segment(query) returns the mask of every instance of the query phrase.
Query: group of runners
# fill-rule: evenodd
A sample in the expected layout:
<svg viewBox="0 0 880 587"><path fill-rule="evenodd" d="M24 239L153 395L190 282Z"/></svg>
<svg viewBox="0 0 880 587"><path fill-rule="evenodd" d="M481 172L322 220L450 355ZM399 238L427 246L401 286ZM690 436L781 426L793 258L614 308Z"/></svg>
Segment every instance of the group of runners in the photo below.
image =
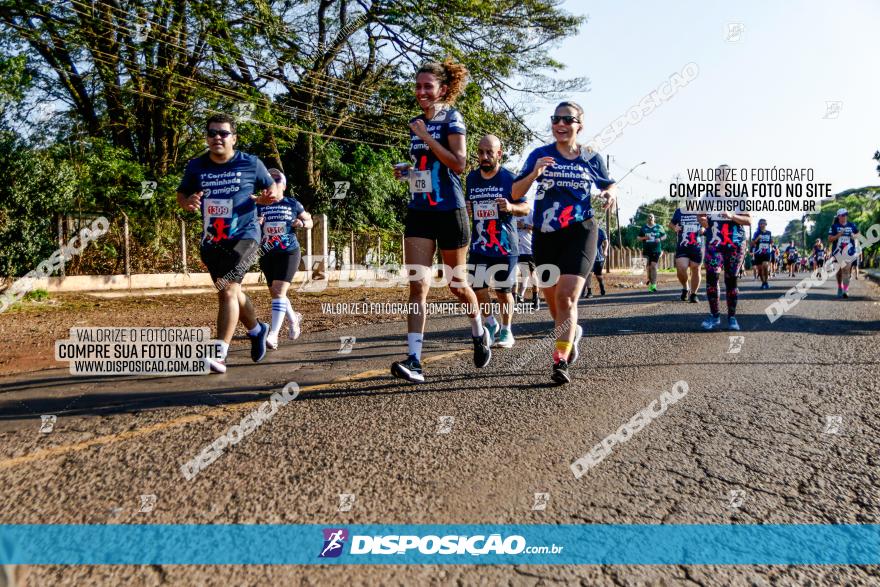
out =
<svg viewBox="0 0 880 587"><path fill-rule="evenodd" d="M514 303L524 301L530 284L532 304L537 308L539 287L555 326L556 339L552 353L552 380L562 385L571 381L569 367L577 362L583 329L578 323L578 298L592 296L592 278L597 280L600 295L606 294L602 267L610 243L594 216L591 189L598 188L603 211L615 205L616 186L599 154L577 142L584 125L584 108L569 100L559 104L550 117L553 141L532 151L517 175L503 167L504 148L498 137L488 134L480 138L477 150L478 166L461 181L468 164L465 118L453 105L466 84L467 69L450 61L425 63L416 73L415 98L422 112L409 123L411 161L393 166L394 177L408 183L410 195L405 222L404 265L409 284L405 358L392 364L391 375L416 383L426 380L421 361L431 269L438 249L449 290L466 307L475 368L485 368L492 360L492 347L510 348L515 344L512 328ZM202 213L204 229L199 253L218 289L217 337L222 341L222 356L211 362L212 372L226 372L225 357L237 323L242 322L251 341L251 360L261 362L268 348L277 348L280 329L287 320L291 339L299 336L301 319L286 294L301 259L295 229L311 227L311 216L293 196L284 196L286 180L282 171L267 168L258 158L236 150L236 124L230 116L219 114L207 119L206 131L207 152L189 162L176 195L181 208ZM677 210L669 226L676 235L675 265L683 301L697 303L703 264L706 268L706 294L711 314L701 325L709 331L720 327L720 279L724 278L728 327L737 331L738 276L750 244L766 288L774 243L762 219L754 237L747 243L747 228L752 222L747 212L698 214ZM271 322L260 322L252 302L241 290L242 277L257 257L272 295ZM666 233L651 214L639 234L647 264L650 292L657 291L657 267ZM852 234L859 232L841 211L828 240L837 248L853 243ZM498 316L491 314L489 287L496 293ZM540 281L536 271L552 267L552 280ZM843 298L848 290L848 275L840 285ZM821 264L821 242L813 256ZM525 197L534 185L534 198Z"/></svg>
<svg viewBox="0 0 880 587"><path fill-rule="evenodd" d="M745 265L752 265L754 279L761 279L761 289L770 289L769 280L781 271L786 271L789 277L795 277L799 271L814 274L824 266L828 257L833 256L839 259L853 259L848 262L842 263L836 275L838 286L837 297L848 298L850 277L858 278L858 265L861 252L859 242L852 236L858 233L858 227L853 223L848 221L848 211L841 207L837 212L828 235L829 249L819 237L815 241L809 255L804 255L792 239L782 251L766 227L766 221L762 218L751 242L751 254Z"/></svg>

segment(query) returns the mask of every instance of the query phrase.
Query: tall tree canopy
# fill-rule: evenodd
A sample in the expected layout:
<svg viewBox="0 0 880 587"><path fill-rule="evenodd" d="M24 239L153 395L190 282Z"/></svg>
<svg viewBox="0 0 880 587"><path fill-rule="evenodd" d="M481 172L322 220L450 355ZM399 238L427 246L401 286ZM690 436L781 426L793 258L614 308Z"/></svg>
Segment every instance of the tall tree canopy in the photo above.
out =
<svg viewBox="0 0 880 587"><path fill-rule="evenodd" d="M5 0L0 3L3 54L27 57L27 72L33 77L31 101L63 104L62 113L55 119L56 140L79 131L124 149L152 175L160 177L179 170L182 160L201 148L198 121L211 110L231 110L254 124L249 140L287 170L306 198L329 195L321 172L328 142L350 142L345 151L353 153L357 144L398 150L407 140L405 121L415 113L410 89L412 73L422 60L448 57L463 62L471 71L471 83L460 104L475 135L492 130L511 148L521 147L533 134L521 121L532 96L548 96L586 87L583 79L559 80L560 65L546 53L553 43L575 33L584 19L564 13L555 0L429 1L385 0L252 1L126 0Z"/></svg>

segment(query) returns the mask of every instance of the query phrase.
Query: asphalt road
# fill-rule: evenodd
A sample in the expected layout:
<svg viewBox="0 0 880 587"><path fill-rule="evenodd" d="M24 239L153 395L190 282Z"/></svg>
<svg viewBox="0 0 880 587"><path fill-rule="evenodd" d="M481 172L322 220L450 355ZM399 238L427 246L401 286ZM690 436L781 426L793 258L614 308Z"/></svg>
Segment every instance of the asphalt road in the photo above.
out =
<svg viewBox="0 0 880 587"><path fill-rule="evenodd" d="M402 322L308 335L283 347L258 366L237 352L226 375L166 378L72 378L64 368L0 379L0 523L298 524L407 523L651 524L672 523L880 523L880 392L877 346L880 329L880 288L866 280L853 281L850 300L836 300L831 284L818 289L772 325L763 310L797 280L776 279L768 292L747 278L740 297L741 349L731 348L730 332L700 332L707 305L681 303L671 285L654 294L632 288L583 302L579 311L585 332L571 386L551 386L549 352L536 350L551 328L546 310L515 319L516 347L496 350L491 366L480 371L472 367L468 325L463 317L431 317L424 350L427 384L412 387L390 377L387 366L405 351ZM506 567L142 566L33 567L27 570L28 585L431 584L675 584L734 585L878 583L879 567L667 566L521 566ZM178 467L291 380L302 388L301 396L189 482ZM689 393L578 480L569 465L679 381L687 381ZM41 413L59 416L51 434L39 433ZM138 512L144 493L157 496L153 512ZM341 336L357 337L351 354L339 354ZM550 494L546 510L532 510L536 493ZM339 511L340 494L355 495L350 511Z"/></svg>

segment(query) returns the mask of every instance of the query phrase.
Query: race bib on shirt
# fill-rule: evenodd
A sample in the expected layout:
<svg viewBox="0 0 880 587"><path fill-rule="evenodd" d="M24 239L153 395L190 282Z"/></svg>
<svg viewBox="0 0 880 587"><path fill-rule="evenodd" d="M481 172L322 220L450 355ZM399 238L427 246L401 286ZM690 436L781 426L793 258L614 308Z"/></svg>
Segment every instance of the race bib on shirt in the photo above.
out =
<svg viewBox="0 0 880 587"><path fill-rule="evenodd" d="M473 204L474 217L478 220L491 220L499 218L498 208L496 203L494 201L486 202L475 201Z"/></svg>
<svg viewBox="0 0 880 587"><path fill-rule="evenodd" d="M433 188L431 174L430 170L424 170L420 171L416 170L410 170L409 172L410 190L411 194L433 193Z"/></svg>
<svg viewBox="0 0 880 587"><path fill-rule="evenodd" d="M232 218L233 212L233 199L223 199L214 198L206 200L205 208L206 216L213 218Z"/></svg>
<svg viewBox="0 0 880 587"><path fill-rule="evenodd" d="M263 231L264 235L268 238L275 236L279 236L287 234L288 223L284 222L265 222L263 226Z"/></svg>

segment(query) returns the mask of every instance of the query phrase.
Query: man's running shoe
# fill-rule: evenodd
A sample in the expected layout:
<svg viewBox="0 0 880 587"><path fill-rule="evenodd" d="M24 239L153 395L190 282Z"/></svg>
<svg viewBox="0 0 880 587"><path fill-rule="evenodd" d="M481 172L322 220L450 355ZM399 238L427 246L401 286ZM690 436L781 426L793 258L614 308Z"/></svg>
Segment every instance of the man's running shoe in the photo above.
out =
<svg viewBox="0 0 880 587"><path fill-rule="evenodd" d="M496 322L494 326L484 323L484 332L488 332L489 338L489 344L490 346L494 344L497 338L500 329L500 325Z"/></svg>
<svg viewBox="0 0 880 587"><path fill-rule="evenodd" d="M217 359L207 358L204 360L208 363L211 373L223 374L227 370L224 359Z"/></svg>
<svg viewBox="0 0 880 587"><path fill-rule="evenodd" d="M474 346L474 363L477 368L482 368L488 365L492 356L490 345L491 345L491 338L488 331L484 328L484 333L480 336L472 337Z"/></svg>
<svg viewBox="0 0 880 587"><path fill-rule="evenodd" d="M534 295L532 298L532 305L533 309L537 311L538 310L540 309L540 301L538 296Z"/></svg>
<svg viewBox="0 0 880 587"><path fill-rule="evenodd" d="M268 337L269 327L266 323L259 322L258 324L260 329L258 333L253 336L248 335L251 340L251 357L254 362L259 362L263 360L265 356L267 348L266 342Z"/></svg>
<svg viewBox="0 0 880 587"><path fill-rule="evenodd" d="M499 332L497 340L495 342L496 346L503 348L510 348L514 346L515 340L510 330L503 327Z"/></svg>
<svg viewBox="0 0 880 587"><path fill-rule="evenodd" d="M396 362L391 365L391 373L394 377L401 378L413 383L421 383L425 381L420 362L415 355L409 355L405 361Z"/></svg>
<svg viewBox="0 0 880 587"><path fill-rule="evenodd" d="M289 339L294 340L300 338L301 332L302 314L297 312L293 312L293 318L289 320L290 325L289 330Z"/></svg>
<svg viewBox="0 0 880 587"><path fill-rule="evenodd" d="M553 381L561 385L570 383L571 379L568 370L568 363L563 359L561 359L554 364L551 377Z"/></svg>
<svg viewBox="0 0 880 587"><path fill-rule="evenodd" d="M689 302L692 303L698 303L699 301L699 297L697 293L692 293L689 298Z"/></svg>
<svg viewBox="0 0 880 587"><path fill-rule="evenodd" d="M650 283L648 285L648 292L654 293L656 290L656 284Z"/></svg>
<svg viewBox="0 0 880 587"><path fill-rule="evenodd" d="M278 335L276 332L274 335L270 333L266 339L266 345L268 349L273 350L277 350L278 346Z"/></svg>
<svg viewBox="0 0 880 587"><path fill-rule="evenodd" d="M739 331L742 329L741 328L736 318L732 316L731 316L729 317L728 318L728 329L734 331Z"/></svg>
<svg viewBox="0 0 880 587"><path fill-rule="evenodd" d="M600 295L602 296L606 295L606 290L603 284L600 284Z"/></svg>
<svg viewBox="0 0 880 587"><path fill-rule="evenodd" d="M701 326L705 330L709 331L714 330L720 328L721 322L720 316L710 316L709 318L702 322Z"/></svg>
<svg viewBox="0 0 880 587"><path fill-rule="evenodd" d="M583 335L583 330L581 326L577 325L570 355L568 362L569 365L573 365L577 360L579 356L578 346L581 339Z"/></svg>
<svg viewBox="0 0 880 587"><path fill-rule="evenodd" d="M593 296L592 292L590 288L587 288L584 297L587 298L592 298Z"/></svg>
<svg viewBox="0 0 880 587"><path fill-rule="evenodd" d="M686 288L682 288L680 297L681 301L687 301L688 297L688 291Z"/></svg>

